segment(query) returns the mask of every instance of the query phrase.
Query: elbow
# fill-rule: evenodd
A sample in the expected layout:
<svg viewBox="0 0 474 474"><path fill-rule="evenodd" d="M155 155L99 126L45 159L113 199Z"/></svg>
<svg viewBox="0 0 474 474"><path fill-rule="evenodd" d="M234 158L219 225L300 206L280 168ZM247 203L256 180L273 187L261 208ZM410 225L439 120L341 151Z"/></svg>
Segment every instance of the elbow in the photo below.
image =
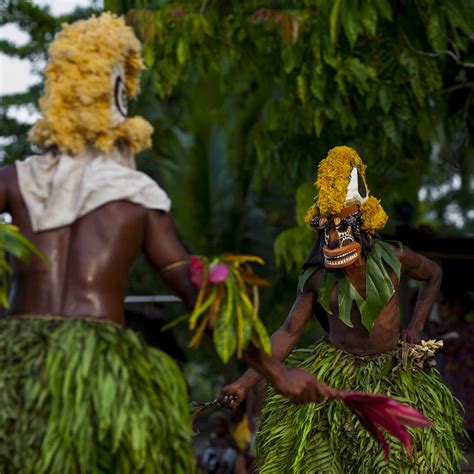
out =
<svg viewBox="0 0 474 474"><path fill-rule="evenodd" d="M298 340L299 338L299 332L294 329L290 324L286 323L285 322L277 332L281 335L287 340L293 342Z"/></svg>
<svg viewBox="0 0 474 474"><path fill-rule="evenodd" d="M440 284L442 279L443 273L442 266L437 263L435 263L435 276L436 280L440 282Z"/></svg>
<svg viewBox="0 0 474 474"><path fill-rule="evenodd" d="M432 274L430 280L432 285L437 287L438 289L441 285L441 284L443 273L442 267L437 263L433 261L433 267Z"/></svg>

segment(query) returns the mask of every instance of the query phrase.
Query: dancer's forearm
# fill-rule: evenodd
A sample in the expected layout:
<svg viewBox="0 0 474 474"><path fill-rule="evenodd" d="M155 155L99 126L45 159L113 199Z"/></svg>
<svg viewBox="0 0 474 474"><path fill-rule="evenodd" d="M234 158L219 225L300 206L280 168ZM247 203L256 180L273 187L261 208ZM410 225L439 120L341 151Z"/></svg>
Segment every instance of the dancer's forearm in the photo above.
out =
<svg viewBox="0 0 474 474"><path fill-rule="evenodd" d="M297 344L299 337L294 334L290 334L283 325L271 336L272 348L272 358L259 357L256 362L261 366L256 365L255 361L251 360L255 357L255 347L244 353L244 357L246 361L252 368L246 371L237 381L247 391L262 380L263 376L272 382L274 377L278 377L282 366L281 362L288 356Z"/></svg>

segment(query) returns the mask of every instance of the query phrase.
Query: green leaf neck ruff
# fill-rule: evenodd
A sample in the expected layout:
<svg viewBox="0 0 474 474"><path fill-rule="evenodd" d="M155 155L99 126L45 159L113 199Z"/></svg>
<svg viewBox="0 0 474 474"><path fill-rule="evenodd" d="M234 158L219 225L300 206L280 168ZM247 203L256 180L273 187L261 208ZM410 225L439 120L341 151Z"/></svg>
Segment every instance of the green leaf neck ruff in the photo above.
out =
<svg viewBox="0 0 474 474"><path fill-rule="evenodd" d="M349 327L353 327L351 319L351 310L354 300L359 310L363 324L370 332L379 314L392 297L395 291L392 281L384 263L388 265L396 274L399 282L400 278L401 265L388 243L378 240L377 239L367 257L366 270L366 298L362 297L355 288L343 269L325 271L322 277L318 294L318 301L328 314L332 314L330 306L330 296L337 283L337 295L339 319ZM308 280L320 266L313 266L306 269L299 277L299 287L301 291Z"/></svg>

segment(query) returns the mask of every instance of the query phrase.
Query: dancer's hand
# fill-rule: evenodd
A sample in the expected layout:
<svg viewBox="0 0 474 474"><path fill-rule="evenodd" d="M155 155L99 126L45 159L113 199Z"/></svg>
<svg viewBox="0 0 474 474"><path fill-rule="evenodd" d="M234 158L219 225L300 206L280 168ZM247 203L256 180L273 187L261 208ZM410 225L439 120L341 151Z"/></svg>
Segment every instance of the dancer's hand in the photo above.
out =
<svg viewBox="0 0 474 474"><path fill-rule="evenodd" d="M401 340L405 342L407 342L411 344L416 344L420 342L421 341L421 337L420 332L415 330L411 328L407 328L401 331Z"/></svg>
<svg viewBox="0 0 474 474"><path fill-rule="evenodd" d="M241 385L237 381L222 388L220 393L216 400L217 404L223 408L227 408L231 410L235 409L245 398L248 390Z"/></svg>
<svg viewBox="0 0 474 474"><path fill-rule="evenodd" d="M313 374L303 369L285 367L279 377L273 384L276 390L295 404L300 404L308 402L320 402L333 394L333 390L325 384L317 379Z"/></svg>

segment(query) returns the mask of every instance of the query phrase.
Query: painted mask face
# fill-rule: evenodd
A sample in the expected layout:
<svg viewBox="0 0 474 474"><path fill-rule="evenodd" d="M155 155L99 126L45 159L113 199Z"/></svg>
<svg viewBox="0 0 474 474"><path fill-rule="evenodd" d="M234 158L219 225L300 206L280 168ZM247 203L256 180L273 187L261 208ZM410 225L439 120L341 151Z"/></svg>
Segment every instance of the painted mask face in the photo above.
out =
<svg viewBox="0 0 474 474"><path fill-rule="evenodd" d="M356 239L360 234L360 213L357 205L353 205L342 210L339 214L328 217L320 216L313 219L311 225L318 228L323 234L324 247L323 245L324 263L326 268L339 268L346 267L360 261L361 255L361 245Z"/></svg>
<svg viewBox="0 0 474 474"><path fill-rule="evenodd" d="M123 121L127 116L128 111L127 90L125 84L125 77L122 65L116 64L113 69L111 77L112 92L111 103L111 109L112 125L114 126Z"/></svg>

